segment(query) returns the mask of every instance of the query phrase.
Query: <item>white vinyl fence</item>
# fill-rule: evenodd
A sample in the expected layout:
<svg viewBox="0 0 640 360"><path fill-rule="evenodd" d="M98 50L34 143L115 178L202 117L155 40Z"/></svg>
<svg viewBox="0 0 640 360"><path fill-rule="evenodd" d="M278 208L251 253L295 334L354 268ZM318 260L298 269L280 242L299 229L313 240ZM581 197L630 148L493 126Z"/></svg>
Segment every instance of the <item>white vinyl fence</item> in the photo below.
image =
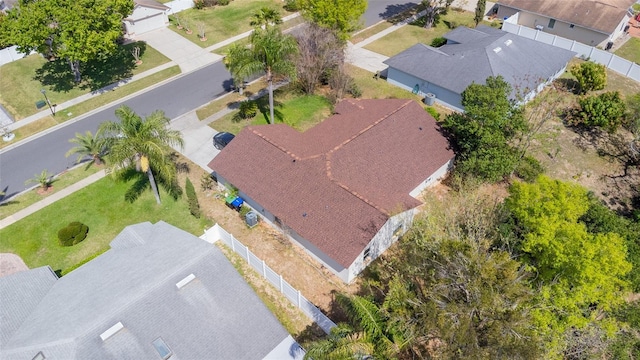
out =
<svg viewBox="0 0 640 360"><path fill-rule="evenodd" d="M509 19L503 22L502 30L511 33L544 43L576 52L578 57L587 58L597 63L604 65L608 68L624 76L640 82L640 65L628 60L624 59L609 52L578 42L530 28L510 22Z"/></svg>
<svg viewBox="0 0 640 360"><path fill-rule="evenodd" d="M328 334L332 328L337 325L325 315L312 303L303 296L300 291L291 286L282 276L273 270L262 260L255 255L243 244L239 241L231 234L217 224L206 231L202 238L206 241L212 243L221 240L244 259L259 273L291 301L295 305L301 309L308 317L316 323Z"/></svg>

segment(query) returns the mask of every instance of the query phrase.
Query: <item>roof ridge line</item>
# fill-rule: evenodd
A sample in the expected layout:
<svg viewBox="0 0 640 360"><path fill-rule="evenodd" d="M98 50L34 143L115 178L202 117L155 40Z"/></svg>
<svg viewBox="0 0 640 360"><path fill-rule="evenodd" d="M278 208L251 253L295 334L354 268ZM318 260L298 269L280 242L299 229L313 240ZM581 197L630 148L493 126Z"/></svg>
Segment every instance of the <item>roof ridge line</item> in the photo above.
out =
<svg viewBox="0 0 640 360"><path fill-rule="evenodd" d="M299 156L290 151L283 147L277 144L261 132L257 131L255 127L249 127L250 131L254 133L257 136L261 138L268 143L273 146L280 150L284 153L290 156L296 160L301 160L303 159Z"/></svg>
<svg viewBox="0 0 640 360"><path fill-rule="evenodd" d="M378 206L357 192L351 189L346 185L336 180L333 176L331 170L331 157L333 153L362 134L397 112L406 107L414 101L412 100L408 100L397 108L371 124L350 138L346 140L329 151L326 155L325 165L327 177L328 177L330 181L336 184L343 189L372 207L389 217L390 213L384 209Z"/></svg>

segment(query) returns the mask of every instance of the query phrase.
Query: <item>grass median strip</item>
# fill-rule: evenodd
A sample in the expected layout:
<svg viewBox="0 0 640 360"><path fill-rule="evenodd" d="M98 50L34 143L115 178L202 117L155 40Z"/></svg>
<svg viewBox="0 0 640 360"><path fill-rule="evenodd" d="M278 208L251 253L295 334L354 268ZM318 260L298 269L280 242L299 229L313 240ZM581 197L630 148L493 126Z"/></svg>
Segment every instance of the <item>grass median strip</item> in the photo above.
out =
<svg viewBox="0 0 640 360"><path fill-rule="evenodd" d="M101 170L104 167L92 166L85 170L86 166L82 165L71 170L65 171L55 178L49 191L43 195L39 194L36 189L24 193L4 203L0 204L0 219L5 218L37 202L42 200L51 195Z"/></svg>
<svg viewBox="0 0 640 360"><path fill-rule="evenodd" d="M25 126L21 127L14 131L16 137L10 142L4 142L0 143L0 149L20 140L81 115L134 93L173 76L180 74L179 66L172 67L122 86L109 91L78 104L59 111L56 115L55 119L50 116L45 117Z"/></svg>

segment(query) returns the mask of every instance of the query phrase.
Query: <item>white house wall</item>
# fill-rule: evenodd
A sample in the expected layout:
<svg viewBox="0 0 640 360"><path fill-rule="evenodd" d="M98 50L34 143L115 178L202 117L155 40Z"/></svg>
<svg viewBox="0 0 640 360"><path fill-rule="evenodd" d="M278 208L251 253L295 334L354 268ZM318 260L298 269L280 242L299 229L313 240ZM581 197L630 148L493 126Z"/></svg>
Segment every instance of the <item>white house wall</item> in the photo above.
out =
<svg viewBox="0 0 640 360"><path fill-rule="evenodd" d="M572 28L570 23L555 19L555 23L553 28L549 28L549 23L552 18L545 16L531 13L524 11L520 11L518 15L517 24L535 29L538 24L543 27L543 32L575 40L579 42L593 46L604 46L609 41L615 38L621 34L619 25L615 32L609 35L576 25ZM504 6L500 6L498 12L498 17L503 19L518 13L515 9ZM622 30L625 29L623 25ZM628 21L628 17L625 19Z"/></svg>
<svg viewBox="0 0 640 360"><path fill-rule="evenodd" d="M394 85L405 89L412 92L417 83L419 86L419 95L424 96L428 93L436 94L436 100L455 110L461 111L462 107L461 102L461 95L436 85L423 80L394 68L389 67L387 75L387 81Z"/></svg>
<svg viewBox="0 0 640 360"><path fill-rule="evenodd" d="M352 265L348 269L348 284L352 281L366 268L369 263L377 258L383 253L405 233L411 228L417 210L415 208L390 217L387 221L373 238L367 247L356 259ZM369 253L368 258L364 260L364 254L367 248Z"/></svg>
<svg viewBox="0 0 640 360"><path fill-rule="evenodd" d="M447 172L452 168L453 164L453 158L440 168L416 187L415 189L411 191L409 195L416 198L420 195L420 193L428 187L433 185L446 176Z"/></svg>

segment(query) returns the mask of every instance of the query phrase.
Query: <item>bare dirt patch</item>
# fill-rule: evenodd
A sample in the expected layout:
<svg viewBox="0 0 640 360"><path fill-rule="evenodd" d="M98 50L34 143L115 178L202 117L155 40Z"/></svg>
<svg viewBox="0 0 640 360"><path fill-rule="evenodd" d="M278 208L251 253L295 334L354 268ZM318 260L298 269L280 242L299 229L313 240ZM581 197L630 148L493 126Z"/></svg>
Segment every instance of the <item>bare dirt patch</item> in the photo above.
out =
<svg viewBox="0 0 640 360"><path fill-rule="evenodd" d="M24 262L18 255L11 253L0 253L0 277L22 271L29 270L29 269Z"/></svg>

